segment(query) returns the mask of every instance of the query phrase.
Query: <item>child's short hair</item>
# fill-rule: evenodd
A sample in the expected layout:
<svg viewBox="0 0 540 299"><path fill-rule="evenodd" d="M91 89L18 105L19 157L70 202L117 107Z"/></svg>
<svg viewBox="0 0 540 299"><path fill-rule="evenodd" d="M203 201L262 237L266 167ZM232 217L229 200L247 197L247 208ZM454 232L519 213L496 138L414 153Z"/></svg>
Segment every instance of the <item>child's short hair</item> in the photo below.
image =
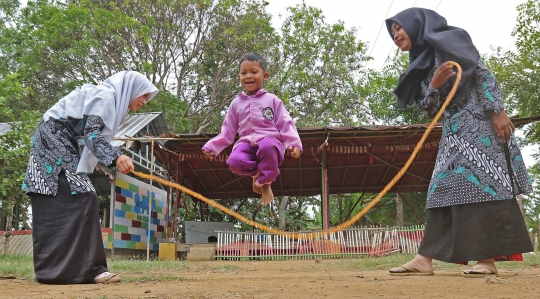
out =
<svg viewBox="0 0 540 299"><path fill-rule="evenodd" d="M247 60L250 61L255 62L259 62L260 65L264 72L266 72L267 68L267 62L265 58L259 54L255 52L249 52L241 57L239 63L239 68L242 63L243 62Z"/></svg>

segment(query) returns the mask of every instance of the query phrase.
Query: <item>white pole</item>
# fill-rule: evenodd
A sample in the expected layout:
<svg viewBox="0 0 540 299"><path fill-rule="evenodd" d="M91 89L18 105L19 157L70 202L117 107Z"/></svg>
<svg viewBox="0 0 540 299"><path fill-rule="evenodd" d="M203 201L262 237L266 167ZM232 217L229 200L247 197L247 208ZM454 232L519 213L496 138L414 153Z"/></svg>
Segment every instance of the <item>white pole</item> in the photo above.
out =
<svg viewBox="0 0 540 299"><path fill-rule="evenodd" d="M151 224L151 220L152 202L153 204L152 195L153 179L152 179L154 168L154 141L152 138L151 143L151 159L150 176L151 174L150 183L149 193L148 206L148 224L147 245L147 261L149 261L150 239Z"/></svg>
<svg viewBox="0 0 540 299"><path fill-rule="evenodd" d="M112 172L113 180L112 184L111 185L111 191L110 206L109 211L110 209L109 217L110 221L109 222L109 226L111 230L112 235L111 256L112 258L114 255L114 225L115 211L115 207L116 189L115 191L116 183L116 176L117 178L116 172Z"/></svg>

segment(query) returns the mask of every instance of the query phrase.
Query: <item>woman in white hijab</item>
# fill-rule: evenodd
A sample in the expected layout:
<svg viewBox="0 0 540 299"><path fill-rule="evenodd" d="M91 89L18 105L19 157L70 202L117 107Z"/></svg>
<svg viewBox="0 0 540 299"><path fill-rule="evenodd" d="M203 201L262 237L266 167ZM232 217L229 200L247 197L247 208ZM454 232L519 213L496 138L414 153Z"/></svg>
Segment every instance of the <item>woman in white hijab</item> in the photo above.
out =
<svg viewBox="0 0 540 299"><path fill-rule="evenodd" d="M109 144L128 111L136 112L154 98L159 91L144 75L133 71L123 71L108 78L100 85L87 84L73 91L59 101L45 113L32 140L29 162L24 182L22 186L31 199L33 215L33 233L34 265L37 283L68 284L92 282L101 283L116 282L120 280L116 275L108 272L104 248L100 228L97 195L87 173L92 173L98 162L108 166L116 166L119 172L128 173L133 167L133 160Z"/></svg>

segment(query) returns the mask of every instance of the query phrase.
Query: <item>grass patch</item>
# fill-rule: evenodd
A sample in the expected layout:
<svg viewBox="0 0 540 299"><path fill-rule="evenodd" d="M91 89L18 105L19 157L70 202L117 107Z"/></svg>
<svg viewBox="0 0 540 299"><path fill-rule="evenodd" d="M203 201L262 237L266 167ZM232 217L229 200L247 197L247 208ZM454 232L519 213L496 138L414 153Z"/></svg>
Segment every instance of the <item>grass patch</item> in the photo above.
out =
<svg viewBox="0 0 540 299"><path fill-rule="evenodd" d="M14 276L20 279L33 280L35 278L33 265L33 261L32 257L27 256L15 255L8 255L0 254L0 276Z"/></svg>
<svg viewBox="0 0 540 299"><path fill-rule="evenodd" d="M232 273L237 272L238 268L238 266L237 265L233 265L227 264L226 265L214 266L207 264L205 264L203 268L203 270L210 271L216 273Z"/></svg>
<svg viewBox="0 0 540 299"><path fill-rule="evenodd" d="M188 281L192 281L195 279L179 276L168 275L156 274L147 274L149 275L133 276L122 276L122 278L121 283L142 282L149 282L162 281L169 282Z"/></svg>
<svg viewBox="0 0 540 299"><path fill-rule="evenodd" d="M336 259L321 259L319 264L313 260L313 264L302 267L293 266L283 269L284 271L297 272L303 272L315 270L332 271L363 271L386 270L406 263L414 258L415 254L393 254L387 256L367 258L369 257ZM535 254L523 254L524 262L497 262L497 268L502 270L507 269L525 269L540 266L540 252ZM468 266L451 263L447 263L434 260L433 265L435 271L440 270L456 270L465 269L474 265L474 261L469 262Z"/></svg>
<svg viewBox="0 0 540 299"><path fill-rule="evenodd" d="M188 263L184 261L149 261L131 260L109 259L107 262L109 271L117 273L129 273L133 274L138 273L143 273L149 271L172 270L177 271L190 269Z"/></svg>
<svg viewBox="0 0 540 299"><path fill-rule="evenodd" d="M180 261L152 261L108 259L109 270L120 275L123 283L136 282L161 281L188 281L194 279L172 274L163 274L179 271L204 271L216 273L238 273L242 261L216 265L209 262L203 265ZM283 271L298 272L304 272L317 270L326 271L361 271L384 270L404 264L413 258L414 254L392 254L392 255L374 258L365 257L353 259L323 259L317 264L314 259L312 264L303 263L301 267L294 263L299 260L292 260L290 264L285 260L279 262ZM32 258L27 256L9 255L0 255L0 276L14 276L18 278L33 281L35 277ZM540 266L540 252L534 254L523 254L524 262L498 262L497 267L502 270L517 269L528 269ZM434 261L434 270L457 270L466 268L467 266ZM475 263L470 262L469 267Z"/></svg>

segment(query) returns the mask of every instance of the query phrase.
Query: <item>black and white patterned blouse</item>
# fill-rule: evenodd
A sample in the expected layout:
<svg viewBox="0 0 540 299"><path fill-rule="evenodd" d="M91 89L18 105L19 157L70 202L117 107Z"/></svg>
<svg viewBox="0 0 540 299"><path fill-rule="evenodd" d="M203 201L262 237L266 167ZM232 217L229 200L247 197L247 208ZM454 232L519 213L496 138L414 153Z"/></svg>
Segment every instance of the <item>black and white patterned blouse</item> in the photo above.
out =
<svg viewBox="0 0 540 299"><path fill-rule="evenodd" d="M508 199L512 199L515 195L532 191L532 182L527 173L519 147L513 136L508 142L511 163L509 168L506 161L501 138L497 136L492 123L493 114L504 108L501 91L496 80L480 59L475 75L469 78L464 87L462 92L456 94L444 113L442 119L443 133L441 139L437 158L428 191L427 208L434 208L455 205ZM430 84L433 74L440 65L436 59L435 66L431 72L421 83L421 89L417 90L417 105L426 116L433 117L446 99L451 87L448 82L438 89L434 89ZM514 171L517 182L511 183L509 171Z"/></svg>
<svg viewBox="0 0 540 299"><path fill-rule="evenodd" d="M64 119L57 119L51 118L47 121L41 121L33 137L28 166L22 188L27 193L37 193L56 196L58 187L58 179L60 172L64 170L73 194L95 191L93 186L87 174L76 172L80 157L80 150L83 145L87 146L103 165L111 165L122 153L103 138L101 132L105 125L100 116L89 115L81 119L72 118Z"/></svg>

